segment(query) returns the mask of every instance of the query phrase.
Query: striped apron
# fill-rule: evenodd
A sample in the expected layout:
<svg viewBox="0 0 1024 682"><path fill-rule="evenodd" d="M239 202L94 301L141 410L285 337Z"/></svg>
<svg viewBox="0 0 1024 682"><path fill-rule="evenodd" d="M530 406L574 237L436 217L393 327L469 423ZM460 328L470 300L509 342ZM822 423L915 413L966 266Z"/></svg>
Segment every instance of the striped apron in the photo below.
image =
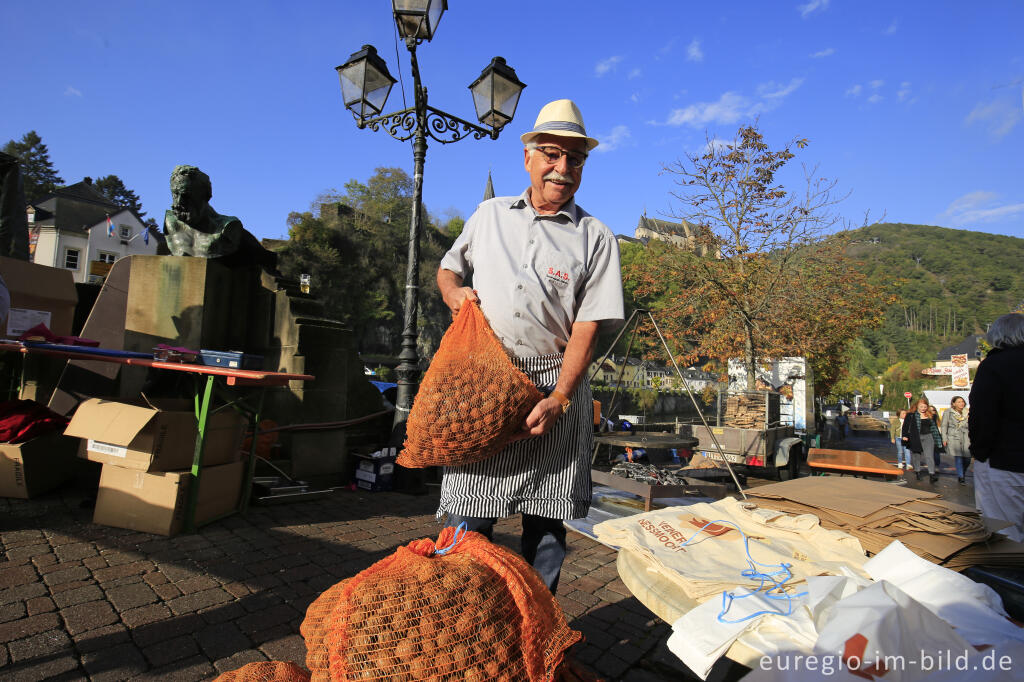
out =
<svg viewBox="0 0 1024 682"><path fill-rule="evenodd" d="M593 438L593 418L592 395L589 384L584 377L571 397L571 405L548 433L512 443L491 458L469 465L444 468L437 518L441 519L446 513L485 518L499 518L522 513L557 519L575 519L587 516L591 499L590 467ZM512 357L512 363L542 389L555 387L561 367L562 354L522 358Z"/></svg>

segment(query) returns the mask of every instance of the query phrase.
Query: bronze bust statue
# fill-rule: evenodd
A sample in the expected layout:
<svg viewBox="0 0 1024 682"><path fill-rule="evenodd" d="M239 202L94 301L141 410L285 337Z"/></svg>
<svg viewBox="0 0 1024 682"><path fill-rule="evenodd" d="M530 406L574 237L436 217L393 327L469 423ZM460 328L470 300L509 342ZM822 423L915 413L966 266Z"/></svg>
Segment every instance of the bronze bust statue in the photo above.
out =
<svg viewBox="0 0 1024 682"><path fill-rule="evenodd" d="M257 264L273 272L276 268L276 254L263 248L252 234L246 231L237 217L219 214L209 204L212 194L212 186L209 176L196 167L189 165L178 165L171 174L172 207L165 212L164 229L167 247L171 255L217 259L228 267Z"/></svg>

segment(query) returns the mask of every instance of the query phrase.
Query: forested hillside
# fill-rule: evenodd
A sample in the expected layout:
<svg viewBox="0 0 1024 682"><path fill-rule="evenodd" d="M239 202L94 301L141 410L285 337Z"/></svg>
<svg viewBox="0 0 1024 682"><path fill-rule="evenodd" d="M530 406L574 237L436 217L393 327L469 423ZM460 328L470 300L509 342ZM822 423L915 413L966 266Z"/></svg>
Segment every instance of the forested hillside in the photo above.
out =
<svg viewBox="0 0 1024 682"><path fill-rule="evenodd" d="M901 301L888 309L883 327L865 334L864 341L873 356L890 361L916 359L931 361L939 348L956 342L973 333L983 333L994 319L1018 306L1024 299L1024 239L934 226L880 223L853 231L847 253L860 260L868 277L895 276Z"/></svg>
<svg viewBox="0 0 1024 682"><path fill-rule="evenodd" d="M913 393L947 384L948 379L923 377L921 370L932 365L939 349L956 344L972 334L983 334L992 321L1024 303L1024 239L934 226L882 223L852 231L847 253L859 260L865 273L872 279L892 278L900 301L888 308L883 325L862 335L851 347L847 377L835 385L834 394L848 396L856 391L877 397L878 384L885 386L885 409L901 407L905 390Z"/></svg>

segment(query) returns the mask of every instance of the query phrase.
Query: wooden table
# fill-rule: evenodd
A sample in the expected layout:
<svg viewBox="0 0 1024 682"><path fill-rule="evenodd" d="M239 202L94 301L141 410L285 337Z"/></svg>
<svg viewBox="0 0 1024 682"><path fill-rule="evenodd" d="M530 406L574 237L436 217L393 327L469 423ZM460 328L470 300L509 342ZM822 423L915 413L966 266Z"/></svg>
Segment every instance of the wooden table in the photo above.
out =
<svg viewBox="0 0 1024 682"><path fill-rule="evenodd" d="M153 360L153 357L139 357L139 353L120 355L108 349L92 349L88 347L71 350L67 346L54 347L38 344L27 345L17 342L0 342L0 351L19 352L23 355L38 355L55 357L64 360L93 360L125 365L188 373L205 380L197 383L194 399L194 406L197 423L197 435L191 472L194 484L189 486L189 496L184 523L184 533L195 532L195 513L198 502L205 443L205 434L209 416L212 411L210 407L215 379L222 378L228 386L246 386L259 388L256 407L249 410L254 436L251 441L248 463L244 474L240 504L236 511L244 513L248 507L255 464L256 429L262 409L265 389L272 386L284 386L293 381L307 381L316 379L313 375L239 369ZM210 519L207 523L218 519Z"/></svg>
<svg viewBox="0 0 1024 682"><path fill-rule="evenodd" d="M592 456L592 466L595 462L601 445L607 445L610 453L612 446L618 446L634 448L667 449L685 449L692 450L698 445L698 440L692 437L662 432L612 432L595 435Z"/></svg>
<svg viewBox="0 0 1024 682"><path fill-rule="evenodd" d="M853 451L817 448L809 448L806 462L813 472L847 474L857 476L880 476L886 478L897 478L903 476L904 471L865 451Z"/></svg>
<svg viewBox="0 0 1024 682"><path fill-rule="evenodd" d="M651 510L653 500L659 498L684 497L694 496L719 498L727 494L728 489L725 485L703 482L696 482L691 485L652 485L592 468L591 477L593 482L636 495L643 498L646 512ZM694 449L699 441L693 437L661 432L614 432L595 435L592 465L596 459L599 448L604 444L610 449L615 446L656 449Z"/></svg>

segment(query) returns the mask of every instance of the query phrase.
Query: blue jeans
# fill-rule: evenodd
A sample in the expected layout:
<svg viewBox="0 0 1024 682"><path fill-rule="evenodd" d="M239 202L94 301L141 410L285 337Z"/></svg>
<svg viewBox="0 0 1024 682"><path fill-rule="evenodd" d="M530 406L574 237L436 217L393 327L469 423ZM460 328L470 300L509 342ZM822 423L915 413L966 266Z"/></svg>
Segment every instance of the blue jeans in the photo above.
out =
<svg viewBox="0 0 1024 682"><path fill-rule="evenodd" d="M527 514L522 514L523 531L521 542L521 555L539 574L545 584L554 595L557 588L561 567L566 555L566 528L561 520ZM457 527L465 521L468 530L479 532L492 541L493 527L497 519L465 516L449 513L444 527Z"/></svg>
<svg viewBox="0 0 1024 682"><path fill-rule="evenodd" d="M897 464L911 465L911 454L909 450L899 437L895 442L897 458Z"/></svg>
<svg viewBox="0 0 1024 682"><path fill-rule="evenodd" d="M957 473L959 479L963 479L970 463L971 457L954 456Z"/></svg>

